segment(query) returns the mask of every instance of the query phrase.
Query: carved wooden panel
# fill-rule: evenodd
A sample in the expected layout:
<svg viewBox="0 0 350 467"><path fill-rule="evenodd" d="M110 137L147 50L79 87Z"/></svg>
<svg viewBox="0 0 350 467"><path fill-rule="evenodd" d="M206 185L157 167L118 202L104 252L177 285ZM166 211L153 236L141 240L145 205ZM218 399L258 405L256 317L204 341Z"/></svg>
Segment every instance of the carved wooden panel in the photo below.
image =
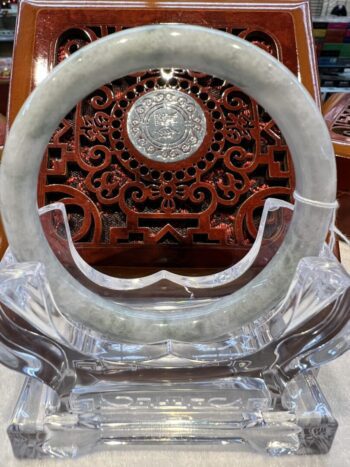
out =
<svg viewBox="0 0 350 467"><path fill-rule="evenodd" d="M346 235L350 236L350 185L349 181L350 177L350 94L337 93L332 95L325 103L323 107L324 116L329 129L337 158L338 186L338 191L337 195L339 203L339 208L337 212L337 225Z"/></svg>
<svg viewBox="0 0 350 467"><path fill-rule="evenodd" d="M64 201L67 206L73 237L76 242L87 242L95 244L185 244L242 245L249 244L254 240L259 222L259 210L268 196L280 196L289 199L293 185L293 175L287 147L277 127L263 109L237 88L217 78L186 70L148 70L107 84L89 96L68 115L57 130L50 143L42 174L39 204L43 205L56 200ZM192 96L204 108L208 122L205 142L196 154L184 161L169 164L145 159L130 142L126 128L126 116L133 103L152 89L177 89ZM67 31L58 39L56 62L60 61L85 44L115 30L93 26ZM264 32L242 29L233 31L278 57L279 49L277 41Z"/></svg>
<svg viewBox="0 0 350 467"><path fill-rule="evenodd" d="M221 268L239 260L249 249L255 237L265 199L272 196L289 200L294 187L294 178L288 149L281 133L264 109L233 85L195 70L147 70L106 84L79 103L62 122L50 141L42 166L38 189L39 205L60 201L66 203L72 234L78 250L86 260L97 267L134 266L178 268ZM90 9L81 2L76 2L75 8L41 8L36 17L31 87L40 81L52 67L86 44L119 30L148 23L185 22L215 27L250 41L285 63L294 73L303 75L312 93L316 85L310 78L313 72L304 49L296 44L295 30L299 30L298 41L302 40L308 32L303 20L306 4L290 13L280 8L265 10L261 2L259 11L237 5L203 5L201 11L193 10L185 2L179 6L163 7L161 2L156 9L148 5L141 11L123 6ZM174 89L193 97L206 115L207 135L198 150L188 159L168 164L147 159L132 145L126 130L126 117L133 103L154 89ZM277 241L281 232L271 227L270 236ZM19 33L24 35L24 21L19 26Z"/></svg>
<svg viewBox="0 0 350 467"><path fill-rule="evenodd" d="M343 109L343 111L336 119L333 123L331 130L334 134L340 135L346 138L350 138L350 102L347 107Z"/></svg>
<svg viewBox="0 0 350 467"><path fill-rule="evenodd" d="M326 122L331 134L332 140L335 145L335 149L337 154L344 157L350 156L350 96L347 94L339 93L335 93L323 104L323 111Z"/></svg>

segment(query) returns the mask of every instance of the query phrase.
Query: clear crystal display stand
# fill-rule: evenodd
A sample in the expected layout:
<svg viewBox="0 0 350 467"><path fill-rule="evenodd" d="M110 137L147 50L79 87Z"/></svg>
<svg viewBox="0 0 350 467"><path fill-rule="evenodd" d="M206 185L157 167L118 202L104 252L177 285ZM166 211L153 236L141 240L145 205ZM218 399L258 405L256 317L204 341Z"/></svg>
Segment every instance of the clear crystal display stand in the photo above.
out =
<svg viewBox="0 0 350 467"><path fill-rule="evenodd" d="M249 328L224 341L188 346L175 342L139 346L113 343L60 315L52 299L43 266L33 263L16 263L9 249L2 262L0 271L1 337L0 355L2 363L27 375L8 430L15 455L20 458L51 456L56 457L73 457L95 451L132 443L210 443L230 445L238 449L255 449L272 455L326 453L330 448L338 426L316 380L317 368L340 355L349 347L348 311L350 294L350 278L325 243L321 257L304 258L301 262L286 297L263 323L256 323L254 335ZM89 266L76 262L78 258L67 229L67 221L63 205L52 205L41 210L41 217L52 246L75 276L93 280ZM242 279L259 261L263 245L270 242L272 226L280 228L280 221L289 217L292 206L277 200L268 200L264 210L258 236L249 257L226 273L226 282L233 288L242 285ZM169 290L175 285L168 279ZM158 280L151 287L157 287Z"/></svg>

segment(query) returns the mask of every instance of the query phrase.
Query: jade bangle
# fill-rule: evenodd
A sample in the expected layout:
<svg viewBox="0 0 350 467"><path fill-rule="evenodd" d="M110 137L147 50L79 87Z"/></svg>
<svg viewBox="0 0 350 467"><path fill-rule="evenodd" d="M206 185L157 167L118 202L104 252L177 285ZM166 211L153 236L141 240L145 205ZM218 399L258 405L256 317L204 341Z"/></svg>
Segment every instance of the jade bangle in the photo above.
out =
<svg viewBox="0 0 350 467"><path fill-rule="evenodd" d="M75 53L56 68L35 90L24 104L13 125L7 140L1 167L1 208L4 227L12 250L18 261L38 261L44 263L54 299L59 309L67 316L119 342L150 343L172 339L188 342L201 342L220 338L270 312L287 292L300 258L318 254L328 231L330 212L321 205L334 202L336 191L336 170L332 145L323 119L311 97L294 76L273 57L251 44L234 36L211 29L187 25L152 25L119 32L94 42ZM128 303L118 303L93 293L72 277L58 261L48 244L40 223L37 206L37 181L43 154L51 136L61 120L77 102L105 83L141 70L173 67L191 69L213 75L234 84L261 104L276 122L284 135L292 155L296 176L297 191L301 196L322 203L315 205L297 202L289 229L282 245L272 260L257 277L239 291L204 306L158 311L146 304L143 311L136 310Z"/></svg>

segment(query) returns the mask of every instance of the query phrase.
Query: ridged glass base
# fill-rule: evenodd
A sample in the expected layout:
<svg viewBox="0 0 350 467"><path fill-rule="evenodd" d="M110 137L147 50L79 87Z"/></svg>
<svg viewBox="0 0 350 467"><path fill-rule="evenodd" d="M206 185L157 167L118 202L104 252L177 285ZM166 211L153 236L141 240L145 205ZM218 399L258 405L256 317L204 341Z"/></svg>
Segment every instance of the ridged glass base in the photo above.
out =
<svg viewBox="0 0 350 467"><path fill-rule="evenodd" d="M9 250L0 264L0 362L27 377L8 430L14 453L18 458L73 457L104 449L137 444L216 444L243 450L253 450L272 455L325 453L329 451L338 425L314 377L318 368L343 354L350 347L350 278L332 252L332 248L325 244L320 256L303 258L299 263L288 291L272 308L261 308L260 303L256 303L258 318L243 324L231 324L224 334L208 340L167 340L135 343L128 340L116 340L67 316L56 306L42 263L18 263ZM197 283L198 277L178 276L165 271L140 288L123 282L97 273L76 261L73 243L67 246L67 240L57 236L57 228L52 229L51 238L58 242L52 249L63 253L62 262L73 270L82 281L87 281L111 299L133 306L135 316L150 306L155 314L169 312L178 320L190 316L197 327L198 306L209 312L211 306L240 288L263 267L266 256L264 248L269 241L264 235L278 220L290 213L290 207L277 200L271 200L264 208L265 216L260 228L260 238L243 261L220 273L208 276L205 283ZM45 225L50 226L66 215L65 211L45 208L41 215ZM273 223L266 223L269 212Z"/></svg>
<svg viewBox="0 0 350 467"><path fill-rule="evenodd" d="M172 381L151 375L150 379L122 381L111 384L98 383L94 386L77 387L67 396L59 398L54 391L33 378L27 378L20 394L8 432L15 456L19 458L39 458L44 457L71 458L104 449L112 449L125 444L200 443L229 445L238 450L251 450L263 452L273 455L327 453L331 446L338 426L312 372L306 372L295 377L280 391L276 390L276 385L259 378L243 377L211 377L204 379L182 380L180 373Z"/></svg>

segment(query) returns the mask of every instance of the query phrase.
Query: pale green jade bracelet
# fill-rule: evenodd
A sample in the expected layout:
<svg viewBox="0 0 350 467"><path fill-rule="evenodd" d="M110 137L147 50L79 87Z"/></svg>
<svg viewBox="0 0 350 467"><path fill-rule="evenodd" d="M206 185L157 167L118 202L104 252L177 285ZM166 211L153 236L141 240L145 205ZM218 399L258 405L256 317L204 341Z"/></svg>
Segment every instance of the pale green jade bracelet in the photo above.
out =
<svg viewBox="0 0 350 467"><path fill-rule="evenodd" d="M7 140L1 167L1 213L8 240L12 251L18 261L37 261L43 263L57 307L65 316L119 342L152 343L171 339L187 342L203 342L221 338L269 313L281 300L288 289L299 261L306 256L318 255L327 234L331 213L323 207L336 201L336 173L333 149L325 123L313 100L291 72L271 56L253 45L234 36L214 30L190 25L151 25L114 34L94 42L78 51L54 69L25 102L12 127ZM77 102L105 83L138 71L156 68L185 68L213 75L234 84L262 105L275 121L284 135L292 155L296 176L297 191L300 197L297 201L290 226L283 243L274 257L258 276L238 291L205 305L160 311L146 303L143 311L137 310L127 303L119 303L103 297L87 289L69 274L55 256L46 239L39 219L37 205L37 181L43 154L51 136L61 120ZM302 202L302 198L310 200L316 204Z"/></svg>

